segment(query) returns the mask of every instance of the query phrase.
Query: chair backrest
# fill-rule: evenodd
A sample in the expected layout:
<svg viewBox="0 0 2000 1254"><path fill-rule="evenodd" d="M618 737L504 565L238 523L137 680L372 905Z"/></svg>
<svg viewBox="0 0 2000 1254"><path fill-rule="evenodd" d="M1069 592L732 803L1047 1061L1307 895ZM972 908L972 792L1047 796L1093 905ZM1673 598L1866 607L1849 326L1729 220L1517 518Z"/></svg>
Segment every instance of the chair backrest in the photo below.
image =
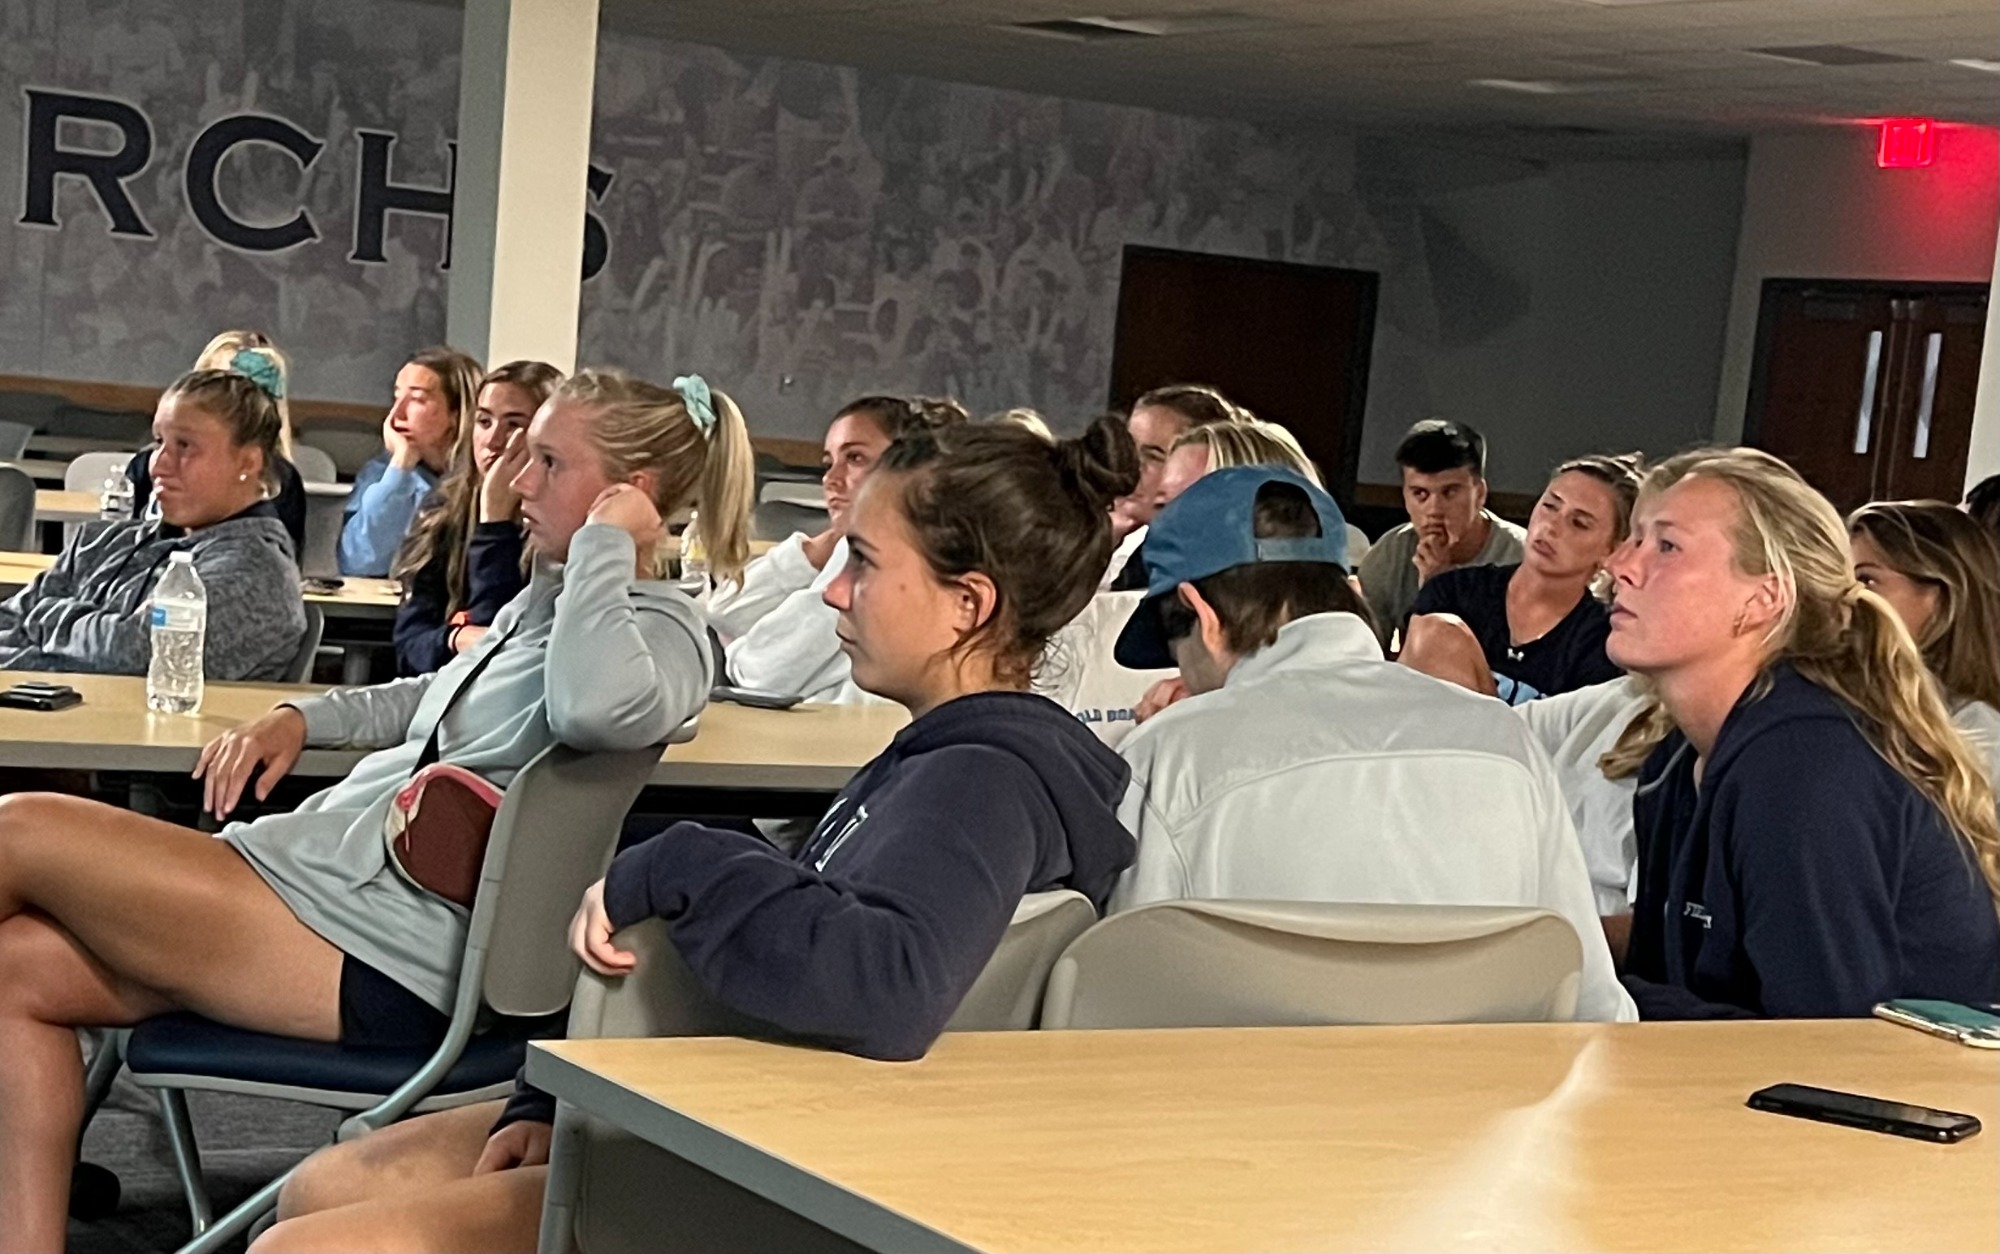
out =
<svg viewBox="0 0 2000 1254"><path fill-rule="evenodd" d="M128 445L135 449L149 438L153 413L124 410L109 410L66 402L53 412L38 428L50 435L105 441Z"/></svg>
<svg viewBox="0 0 2000 1254"><path fill-rule="evenodd" d="M468 935L467 954L461 979L477 973L484 1002L502 1015L539 1016L559 1011L569 1000L579 966L567 945L567 926L585 889L607 869L625 816L661 759L661 747L589 754L556 744L541 753L512 779L493 826Z"/></svg>
<svg viewBox="0 0 2000 1254"><path fill-rule="evenodd" d="M109 477L123 474L133 455L129 452L88 452L76 456L69 462L64 474L64 489L70 491L83 491L95 493L101 491Z"/></svg>
<svg viewBox="0 0 2000 1254"><path fill-rule="evenodd" d="M0 391L0 417L27 424L33 429L40 430L69 403L66 397L48 393Z"/></svg>
<svg viewBox="0 0 2000 1254"><path fill-rule="evenodd" d="M300 571L305 576L336 577L340 575L338 552L339 540L345 522L344 501L334 498L316 496L308 494L304 546L299 556Z"/></svg>
<svg viewBox="0 0 2000 1254"><path fill-rule="evenodd" d="M1105 919L1072 944L1051 971L1041 1025L1044 1029L1547 1021L1573 1019L1581 976L1582 944L1568 921L1548 910L1514 907L1419 906L1195 900L1157 903Z"/></svg>
<svg viewBox="0 0 2000 1254"><path fill-rule="evenodd" d="M33 426L13 421L0 421L0 461L16 461L24 456L29 439L34 435Z"/></svg>
<svg viewBox="0 0 2000 1254"><path fill-rule="evenodd" d="M0 547L10 551L30 551L36 548L34 542L36 499L36 486L32 477L17 467L0 465Z"/></svg>
<svg viewBox="0 0 2000 1254"><path fill-rule="evenodd" d="M324 613L319 604L308 601L303 604L306 627L298 652L294 655L286 676L286 683L306 683L310 681L317 653L324 632Z"/></svg>
<svg viewBox="0 0 2000 1254"><path fill-rule="evenodd" d="M615 942L638 958L632 974L609 979L584 969L576 985L567 1032L572 1039L723 1035L782 1038L782 1030L724 1005L703 989L679 955L662 920L652 918L618 932ZM1095 912L1086 898L1070 889L1024 896L999 946L945 1030L1019 1030L1033 1027L1049 969L1063 949L1095 920Z"/></svg>
<svg viewBox="0 0 2000 1254"><path fill-rule="evenodd" d="M1037 1026L1050 969L1071 943L1098 920L1090 900L1075 890L1066 889L1026 895L1018 906L1000 944L946 1026L947 1031L1029 1030Z"/></svg>
<svg viewBox="0 0 2000 1254"><path fill-rule="evenodd" d="M335 483L338 478L336 464L331 454L317 447L294 440L291 460L304 483Z"/></svg>

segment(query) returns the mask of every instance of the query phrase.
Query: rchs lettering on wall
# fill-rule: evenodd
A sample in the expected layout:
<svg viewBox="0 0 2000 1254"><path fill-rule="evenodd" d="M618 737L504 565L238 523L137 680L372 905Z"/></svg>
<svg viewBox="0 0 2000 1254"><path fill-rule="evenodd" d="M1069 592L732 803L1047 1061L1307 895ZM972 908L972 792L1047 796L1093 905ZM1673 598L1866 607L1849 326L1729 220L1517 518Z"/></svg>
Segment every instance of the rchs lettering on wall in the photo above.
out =
<svg viewBox="0 0 2000 1254"><path fill-rule="evenodd" d="M82 178L109 219L111 234L148 239L155 237L123 185L146 170L154 150L152 123L141 109L118 98L27 88L26 164L21 224L61 229L56 210L57 179ZM303 206L288 220L270 225L243 221L225 207L216 189L217 174L225 158L241 144L266 144L288 153L304 173L318 161L327 145L281 117L263 113L241 113L220 118L203 129L188 149L182 183L186 204L199 226L219 243L252 253L274 253L321 239L310 213ZM391 167L397 135L358 126L355 130L358 165L351 262L385 263L384 242L388 216L397 213L435 217L445 224L445 245L438 269L449 269L457 146L450 145L447 182L441 189L392 182ZM602 270L609 256L609 239L601 219L586 210L582 279L589 280ZM118 138L115 148L105 151L61 147L57 133L65 120L108 129ZM613 171L593 164L587 173L590 202L599 202L611 186Z"/></svg>

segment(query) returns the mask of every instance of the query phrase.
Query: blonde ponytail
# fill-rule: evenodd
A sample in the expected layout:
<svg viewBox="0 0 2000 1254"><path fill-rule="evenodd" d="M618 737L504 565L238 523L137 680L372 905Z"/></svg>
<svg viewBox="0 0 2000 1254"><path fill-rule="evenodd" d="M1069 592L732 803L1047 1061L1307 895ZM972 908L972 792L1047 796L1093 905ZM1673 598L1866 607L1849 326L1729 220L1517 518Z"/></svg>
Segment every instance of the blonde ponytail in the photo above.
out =
<svg viewBox="0 0 2000 1254"><path fill-rule="evenodd" d="M1849 622L1832 653L1790 659L1800 675L1837 696L1858 711L1865 736L1885 759L1935 805L1967 845L1969 856L1996 902L2000 904L2000 813L1996 812L1995 788L1953 724L1938 684L1924 663L1903 621L1881 596L1856 584L1845 595L1850 604Z"/></svg>
<svg viewBox="0 0 2000 1254"><path fill-rule="evenodd" d="M707 435L707 445L695 504L700 513L700 532L708 552L711 570L719 580L738 581L750 555L750 517L755 495L754 451L744 417L732 398L717 390L710 394L717 421Z"/></svg>
<svg viewBox="0 0 2000 1254"><path fill-rule="evenodd" d="M682 380L711 412L698 420L682 390L649 383L611 369L583 369L557 386L551 399L578 403L592 409L591 433L610 477L621 482L644 470L654 476L653 504L666 519L692 506L699 508L701 532L708 549L711 569L718 579L737 580L748 558L749 505L754 494L754 459L744 418L733 400L689 375Z"/></svg>

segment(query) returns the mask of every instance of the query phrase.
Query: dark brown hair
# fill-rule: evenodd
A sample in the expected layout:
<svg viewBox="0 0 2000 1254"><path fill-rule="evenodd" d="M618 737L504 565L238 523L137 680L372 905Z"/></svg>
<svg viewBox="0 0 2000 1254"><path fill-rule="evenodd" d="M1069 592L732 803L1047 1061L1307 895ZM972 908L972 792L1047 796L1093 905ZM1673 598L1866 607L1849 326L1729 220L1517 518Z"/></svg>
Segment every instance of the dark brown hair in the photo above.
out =
<svg viewBox="0 0 2000 1254"><path fill-rule="evenodd" d="M934 430L971 421L968 411L956 400L944 398L871 395L858 398L837 411L836 418L857 414L865 416L893 441L910 432L922 429Z"/></svg>
<svg viewBox="0 0 2000 1254"><path fill-rule="evenodd" d="M180 400L220 420L228 429L233 447L257 446L263 455L260 478L267 494L276 495L279 485L276 469L282 424L274 397L248 376L229 369L195 370L181 376L164 391L162 399Z"/></svg>
<svg viewBox="0 0 2000 1254"><path fill-rule="evenodd" d="M1938 591L1937 609L1915 639L1925 662L1951 701L1977 700L2000 708L2000 548L1974 518L1941 501L1873 502L1848 517L1849 534L1866 536L1895 571Z"/></svg>
<svg viewBox="0 0 2000 1254"><path fill-rule="evenodd" d="M947 581L977 571L993 581L998 598L989 620L959 643L959 651L991 648L998 676L1024 688L1055 633L1085 609L1103 577L1113 552L1109 513L1113 502L1136 487L1139 471L1137 452L1120 418L1099 419L1078 438L1050 443L1017 424L958 424L909 431L888 448L875 473L897 475L900 510L934 576Z"/></svg>
<svg viewBox="0 0 2000 1254"><path fill-rule="evenodd" d="M1313 614L1340 612L1354 614L1374 631L1373 617L1339 565L1314 562L1262 562L1235 567L1194 582L1196 588L1215 610L1231 652L1245 656L1274 643L1282 626ZM1293 484L1272 481L1259 489L1253 519L1253 535L1259 539L1318 537L1322 534L1317 513L1305 492ZM1196 632L1198 620L1194 611L1175 594L1156 600L1165 639L1171 642Z"/></svg>
<svg viewBox="0 0 2000 1254"><path fill-rule="evenodd" d="M467 567L469 538L477 523L482 478L470 453L457 463L432 496L427 498L403 543L399 547L390 576L404 581L428 564L439 550L447 553L447 618L465 606L470 591ZM476 416L478 398L489 385L504 384L522 388L539 408L563 377L562 371L542 361L511 361L487 373L473 390L473 408ZM444 378L436 366L428 366Z"/></svg>
<svg viewBox="0 0 2000 1254"><path fill-rule="evenodd" d="M1229 400L1217 389L1203 384L1173 384L1150 390L1139 397L1132 406L1133 411L1150 407L1165 408L1182 418L1190 429L1212 425L1246 420L1252 417L1248 412Z"/></svg>
<svg viewBox="0 0 2000 1254"><path fill-rule="evenodd" d="M1964 501L1964 508L1995 539L1996 543L2000 543L2000 473L1986 478L1969 490Z"/></svg>

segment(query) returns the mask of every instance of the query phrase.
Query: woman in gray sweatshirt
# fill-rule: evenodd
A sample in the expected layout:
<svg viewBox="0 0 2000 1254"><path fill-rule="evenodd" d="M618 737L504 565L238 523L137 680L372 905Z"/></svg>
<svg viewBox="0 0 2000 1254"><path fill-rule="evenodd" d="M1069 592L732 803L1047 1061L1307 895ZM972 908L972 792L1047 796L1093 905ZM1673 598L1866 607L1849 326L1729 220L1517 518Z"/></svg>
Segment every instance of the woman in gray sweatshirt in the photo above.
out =
<svg viewBox="0 0 2000 1254"><path fill-rule="evenodd" d="M209 809L226 816L252 787L263 798L307 744L376 747L346 779L291 812L228 826L220 839L82 799L28 793L0 799L0 1077L0 1248L60 1248L83 1090L73 1027L124 1025L182 1008L249 1029L348 1043L392 1044L449 1007L468 915L457 906L412 886L387 864L382 819L436 728L442 757L501 786L551 742L588 750L634 749L662 742L705 702L711 666L703 623L694 604L654 575L664 516L698 503L718 561L742 560L753 474L748 434L733 404L694 378L671 390L588 370L563 384L529 427L530 463L517 480L539 569L480 644L433 675L298 700L211 743L197 767Z"/></svg>
<svg viewBox="0 0 2000 1254"><path fill-rule="evenodd" d="M144 674L151 660L149 600L173 552L188 551L206 589L208 609L204 654L204 674L214 680L285 680L306 628L293 547L266 492L277 464L281 424L273 398L244 373L199 369L180 378L162 394L155 417L152 482L161 517L87 525L45 573L0 606L0 669Z"/></svg>

